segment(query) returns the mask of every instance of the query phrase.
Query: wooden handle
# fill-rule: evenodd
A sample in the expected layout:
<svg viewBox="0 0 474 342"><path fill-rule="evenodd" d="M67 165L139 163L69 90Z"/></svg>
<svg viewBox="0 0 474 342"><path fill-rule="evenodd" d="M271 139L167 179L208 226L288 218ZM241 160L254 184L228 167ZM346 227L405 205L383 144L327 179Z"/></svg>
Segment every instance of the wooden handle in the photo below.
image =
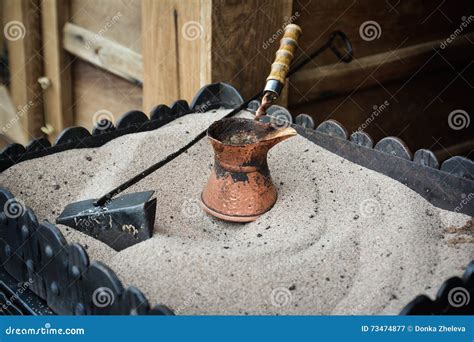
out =
<svg viewBox="0 0 474 342"><path fill-rule="evenodd" d="M294 24L290 24L285 27L284 34L280 42L280 47L276 53L276 57L274 62L271 67L271 71L269 76L267 77L267 81L271 80L275 80L281 83L282 85L285 84L285 80L287 75L297 47L297 42L302 32L300 26Z"/></svg>

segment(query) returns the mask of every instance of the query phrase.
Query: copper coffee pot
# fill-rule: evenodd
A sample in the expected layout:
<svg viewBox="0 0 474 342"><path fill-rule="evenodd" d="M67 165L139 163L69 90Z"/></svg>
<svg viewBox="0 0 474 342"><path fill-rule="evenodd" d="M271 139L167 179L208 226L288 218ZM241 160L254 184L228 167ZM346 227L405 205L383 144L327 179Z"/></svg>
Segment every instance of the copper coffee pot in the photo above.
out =
<svg viewBox="0 0 474 342"><path fill-rule="evenodd" d="M279 95L283 87L301 30L299 26L291 24L286 27L263 93L262 104L256 112L256 120L233 118L223 119L212 124L208 129L207 134L215 152L215 162L209 180L202 193L201 198L202 205L205 211L214 216L224 220L236 222L248 222L256 220L259 216L271 209L277 200L277 192L271 178L267 162L267 155L269 150L278 143L297 134L293 127L280 128L269 123L258 122L259 118L266 114L266 110Z"/></svg>
<svg viewBox="0 0 474 342"><path fill-rule="evenodd" d="M214 150L215 156L214 166L207 184L202 193L201 199L204 210L214 216L224 220L236 222L247 222L256 220L259 216L271 209L277 200L277 191L273 184L267 162L267 152L278 143L297 134L296 130L290 127L282 129L274 128L270 123L263 123L253 120L237 118L230 118L218 121L211 125L208 131L208 137Z"/></svg>

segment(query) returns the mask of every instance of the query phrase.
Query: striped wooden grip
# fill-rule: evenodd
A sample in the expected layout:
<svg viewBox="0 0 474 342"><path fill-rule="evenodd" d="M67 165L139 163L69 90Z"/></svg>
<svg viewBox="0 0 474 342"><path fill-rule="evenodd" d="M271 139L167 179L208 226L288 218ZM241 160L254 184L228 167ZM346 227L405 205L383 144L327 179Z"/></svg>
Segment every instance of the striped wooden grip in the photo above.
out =
<svg viewBox="0 0 474 342"><path fill-rule="evenodd" d="M287 75L297 47L297 42L302 32L301 28L295 24L290 24L285 27L284 34L280 42L280 46L276 54L275 60L272 65L270 74L267 78L267 80L278 80L281 84L285 84L285 80Z"/></svg>

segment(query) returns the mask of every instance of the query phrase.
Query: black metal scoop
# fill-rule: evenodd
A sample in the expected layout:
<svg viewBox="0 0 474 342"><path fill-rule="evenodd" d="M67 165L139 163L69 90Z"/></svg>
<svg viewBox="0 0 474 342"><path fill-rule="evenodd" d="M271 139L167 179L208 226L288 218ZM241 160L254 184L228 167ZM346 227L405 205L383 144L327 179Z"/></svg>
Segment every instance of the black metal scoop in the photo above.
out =
<svg viewBox="0 0 474 342"><path fill-rule="evenodd" d="M150 199L153 195L154 191L141 192L126 194L111 200L104 205L100 206L95 205L96 201L91 199L73 203L67 205L61 215L56 219L56 223L65 225L76 229L106 243L117 251L122 250L151 237L153 232L156 208L156 198Z"/></svg>
<svg viewBox="0 0 474 342"><path fill-rule="evenodd" d="M156 210L156 199L151 199L154 191L131 193L117 197L117 195L176 158L205 137L207 132L207 128L184 146L117 187L103 196L96 200L92 199L73 203L67 205L61 215L56 219L56 223L65 225L80 231L102 241L116 250L121 250L152 237ZM339 31L334 31L327 42L312 53L296 60L288 73L288 77L301 68L325 50L330 49L341 62L349 63L352 59L352 46L345 34ZM263 90L224 116L225 119L231 117L248 107L249 103L263 96ZM338 49L335 42L339 39L345 46L346 51L342 53Z"/></svg>

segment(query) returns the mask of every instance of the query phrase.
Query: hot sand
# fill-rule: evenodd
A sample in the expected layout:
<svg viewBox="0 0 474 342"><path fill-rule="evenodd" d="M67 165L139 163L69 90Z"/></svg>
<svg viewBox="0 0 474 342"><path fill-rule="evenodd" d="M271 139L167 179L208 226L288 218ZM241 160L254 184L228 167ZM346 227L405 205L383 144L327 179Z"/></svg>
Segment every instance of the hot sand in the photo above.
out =
<svg viewBox="0 0 474 342"><path fill-rule="evenodd" d="M113 269L126 285L135 285L145 293L152 304L163 303L181 314L396 314L418 294L425 293L433 297L442 282L449 277L462 274L464 267L474 258L473 227L461 229L470 221L469 217L435 208L416 193L394 180L343 159L298 136L277 145L269 153L269 165L279 196L274 208L255 222L247 224L231 224L213 218L202 212L198 205L201 190L206 183L213 160L213 152L206 138L174 161L131 188L129 192L155 189L158 203L154 237L118 253L103 243L67 227L59 226L68 241L86 245L91 259L103 261ZM40 220L47 219L53 222L67 203L98 196L185 144L226 111L189 115L155 131L124 136L96 149L72 150L19 164L0 174L0 182L35 211Z"/></svg>

